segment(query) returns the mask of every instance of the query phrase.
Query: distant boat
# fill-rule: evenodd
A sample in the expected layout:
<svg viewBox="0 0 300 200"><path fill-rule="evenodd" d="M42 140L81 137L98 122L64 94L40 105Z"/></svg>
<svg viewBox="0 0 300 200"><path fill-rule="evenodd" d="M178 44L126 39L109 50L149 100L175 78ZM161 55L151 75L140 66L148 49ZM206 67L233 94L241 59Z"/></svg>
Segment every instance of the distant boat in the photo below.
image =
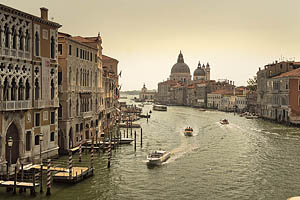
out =
<svg viewBox="0 0 300 200"><path fill-rule="evenodd" d="M150 118L151 115L147 114L148 115L140 114L139 117L144 118Z"/></svg>
<svg viewBox="0 0 300 200"><path fill-rule="evenodd" d="M184 134L186 136L192 136L193 134L193 129L191 127L187 127L186 129L185 127Z"/></svg>
<svg viewBox="0 0 300 200"><path fill-rule="evenodd" d="M244 117L247 119L257 119L258 117L259 116L252 115L248 115Z"/></svg>
<svg viewBox="0 0 300 200"><path fill-rule="evenodd" d="M226 124L230 124L229 123L227 119L224 119L220 120L220 123L224 125Z"/></svg>
<svg viewBox="0 0 300 200"><path fill-rule="evenodd" d="M200 108L199 111L206 111L206 109Z"/></svg>
<svg viewBox="0 0 300 200"><path fill-rule="evenodd" d="M157 151L155 151L149 154L147 157L148 162L146 163L149 165L160 165L164 162L168 160L170 157L170 152L165 151L161 150Z"/></svg>
<svg viewBox="0 0 300 200"><path fill-rule="evenodd" d="M158 111L167 111L167 106L163 105L153 105L153 110Z"/></svg>

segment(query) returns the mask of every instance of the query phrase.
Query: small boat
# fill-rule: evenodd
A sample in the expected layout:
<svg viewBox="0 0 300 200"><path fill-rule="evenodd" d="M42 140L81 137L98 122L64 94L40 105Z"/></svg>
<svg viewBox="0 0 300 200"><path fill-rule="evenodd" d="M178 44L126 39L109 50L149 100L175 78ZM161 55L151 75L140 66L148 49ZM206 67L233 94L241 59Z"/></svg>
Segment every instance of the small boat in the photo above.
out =
<svg viewBox="0 0 300 200"><path fill-rule="evenodd" d="M121 138L121 140L118 138L113 138L112 141L114 142L118 142L120 144L129 144L133 142L133 139L129 138Z"/></svg>
<svg viewBox="0 0 300 200"><path fill-rule="evenodd" d="M147 164L150 165L160 165L164 162L168 160L170 157L170 152L165 151L161 150L157 150L159 151L155 151L149 154L148 153L147 160L148 160Z"/></svg>
<svg viewBox="0 0 300 200"><path fill-rule="evenodd" d="M184 134L186 136L192 136L193 132L193 129L191 127L187 127L186 129L185 127Z"/></svg>
<svg viewBox="0 0 300 200"><path fill-rule="evenodd" d="M259 117L255 115L248 115L244 117L247 119L257 119Z"/></svg>
<svg viewBox="0 0 300 200"><path fill-rule="evenodd" d="M144 107L144 104L140 103L142 104L138 104L138 106L143 107Z"/></svg>
<svg viewBox="0 0 300 200"><path fill-rule="evenodd" d="M167 111L167 106L163 105L153 105L153 110L160 111Z"/></svg>
<svg viewBox="0 0 300 200"><path fill-rule="evenodd" d="M206 109L200 108L199 111L206 111Z"/></svg>
<svg viewBox="0 0 300 200"><path fill-rule="evenodd" d="M151 115L147 114L148 115L140 114L139 117L144 118L150 118Z"/></svg>
<svg viewBox="0 0 300 200"><path fill-rule="evenodd" d="M229 123L227 119L223 119L219 121L221 122L220 123L224 125L225 124L229 124Z"/></svg>

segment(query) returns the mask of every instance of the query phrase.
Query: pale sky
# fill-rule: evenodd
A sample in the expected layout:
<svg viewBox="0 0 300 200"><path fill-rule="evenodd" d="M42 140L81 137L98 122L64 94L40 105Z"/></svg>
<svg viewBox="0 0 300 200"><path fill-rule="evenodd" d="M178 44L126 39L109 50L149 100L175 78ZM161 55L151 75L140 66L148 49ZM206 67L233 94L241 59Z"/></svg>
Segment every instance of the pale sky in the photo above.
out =
<svg viewBox="0 0 300 200"><path fill-rule="evenodd" d="M103 53L119 60L119 68L122 72L121 82L123 90L140 89L144 82L148 89L157 89L157 83L168 78L172 67L176 62L180 50L182 50L186 64L188 64L192 74L195 69L199 60L203 63L209 62L211 67L211 79L222 79L226 78L235 81L236 85L246 85L247 79L254 76L259 68L281 58L300 60L299 50L300 46L300 0L294 0L201 0L88 0L1 0L1 3L40 17L40 7L47 7L49 11L49 18L63 26L58 30L76 36L96 36L100 31L103 41Z"/></svg>

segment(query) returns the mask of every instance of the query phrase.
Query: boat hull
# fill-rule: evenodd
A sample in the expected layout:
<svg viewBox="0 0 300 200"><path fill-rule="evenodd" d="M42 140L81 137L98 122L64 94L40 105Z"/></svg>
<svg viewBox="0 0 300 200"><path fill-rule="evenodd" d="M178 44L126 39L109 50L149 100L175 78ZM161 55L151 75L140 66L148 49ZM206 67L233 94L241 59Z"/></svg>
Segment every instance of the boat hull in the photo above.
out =
<svg viewBox="0 0 300 200"><path fill-rule="evenodd" d="M170 152L166 152L166 153L161 156L162 157L156 158L151 158L147 157L148 163L147 161L147 165L160 165L165 162L170 158Z"/></svg>
<svg viewBox="0 0 300 200"><path fill-rule="evenodd" d="M191 131L185 131L184 134L186 136L192 136L193 134L193 132Z"/></svg>

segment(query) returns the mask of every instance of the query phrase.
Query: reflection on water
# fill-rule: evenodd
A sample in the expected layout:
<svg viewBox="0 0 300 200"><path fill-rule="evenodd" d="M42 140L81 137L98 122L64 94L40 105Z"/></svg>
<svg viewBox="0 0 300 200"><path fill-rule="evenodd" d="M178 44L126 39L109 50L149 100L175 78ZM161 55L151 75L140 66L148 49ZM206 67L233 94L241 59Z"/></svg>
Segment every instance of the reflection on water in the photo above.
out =
<svg viewBox="0 0 300 200"><path fill-rule="evenodd" d="M113 156L111 169L106 169L107 161L106 154L95 155L95 176L79 184L73 186L55 185L52 189L52 195L50 199L148 199L237 199L286 199L291 196L300 195L300 173L299 142L300 136L298 128L284 126L261 120L249 120L232 114L213 111L202 112L197 109L182 107L169 107L167 112L153 112L148 124L144 118L140 122L143 128L143 149L138 143L136 153L130 144L113 151ZM163 149L171 152L171 157L163 166L148 168L145 162L148 153L158 149ZM186 126L191 126L194 130L193 137L185 137L183 131ZM229 121L229 125L220 125L219 120L226 117ZM89 165L89 156L84 156L84 162L80 165ZM0 199L10 197L2 190ZM137 129L137 141L140 141L140 130ZM144 110L151 110L151 105L145 105ZM24 195L18 195L13 197L23 199ZM67 163L67 158L62 158ZM75 162L74 166L80 164Z"/></svg>

